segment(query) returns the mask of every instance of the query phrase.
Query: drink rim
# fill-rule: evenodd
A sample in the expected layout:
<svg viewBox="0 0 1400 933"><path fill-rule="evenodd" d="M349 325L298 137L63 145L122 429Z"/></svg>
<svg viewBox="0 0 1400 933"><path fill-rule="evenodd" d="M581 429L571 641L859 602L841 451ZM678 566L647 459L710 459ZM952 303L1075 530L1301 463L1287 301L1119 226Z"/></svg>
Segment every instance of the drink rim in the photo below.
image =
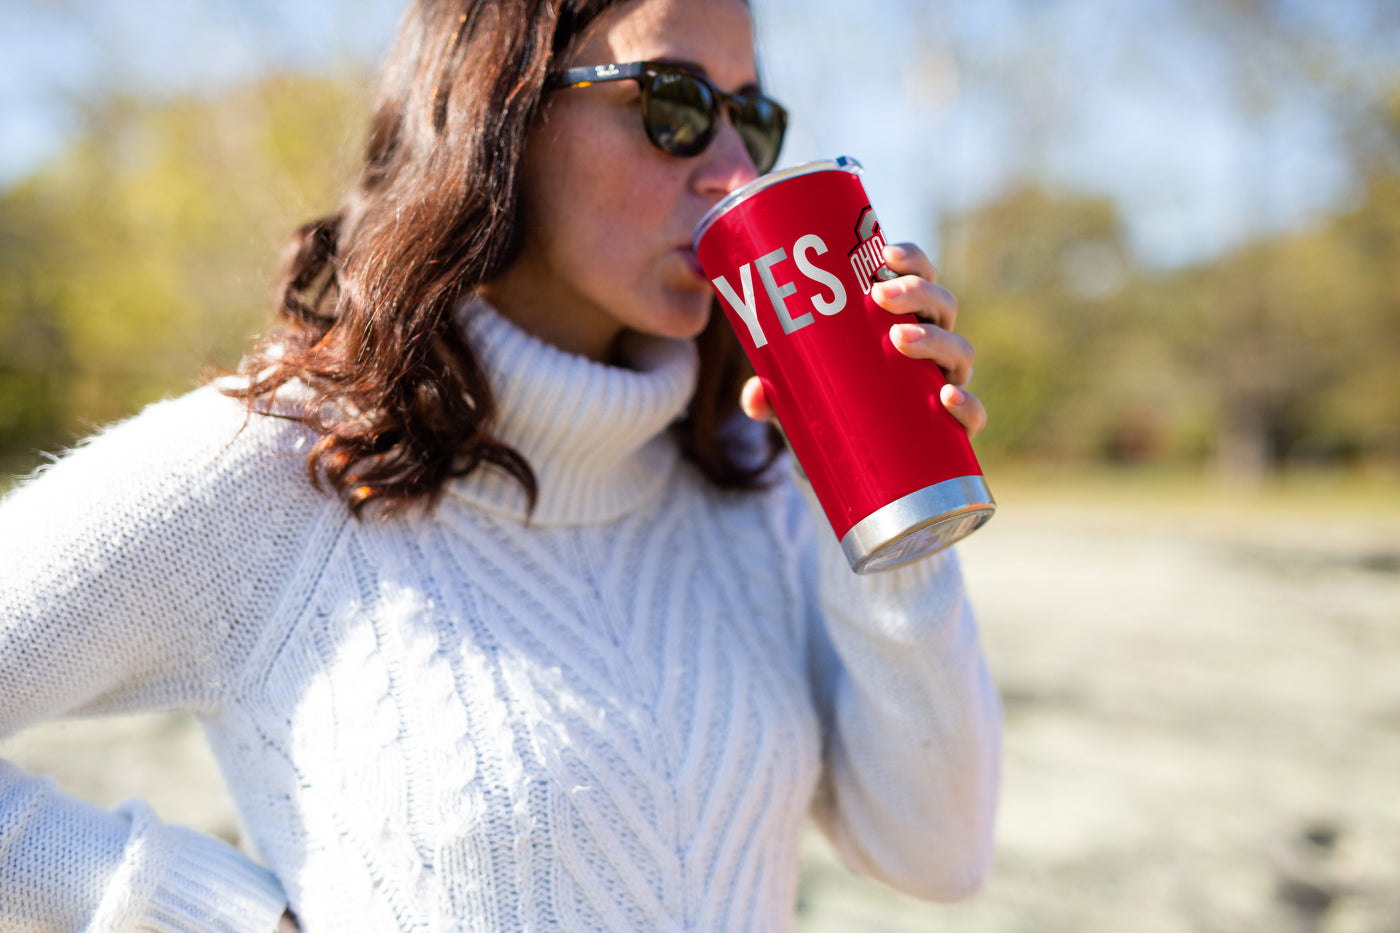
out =
<svg viewBox="0 0 1400 933"><path fill-rule="evenodd" d="M857 175L863 174L863 168L857 160L848 156L839 156L834 159L819 160L768 173L733 191L707 211L698 224L692 238L692 248L698 252L701 239L715 221L734 207L772 185L803 175L826 171L844 171Z"/></svg>

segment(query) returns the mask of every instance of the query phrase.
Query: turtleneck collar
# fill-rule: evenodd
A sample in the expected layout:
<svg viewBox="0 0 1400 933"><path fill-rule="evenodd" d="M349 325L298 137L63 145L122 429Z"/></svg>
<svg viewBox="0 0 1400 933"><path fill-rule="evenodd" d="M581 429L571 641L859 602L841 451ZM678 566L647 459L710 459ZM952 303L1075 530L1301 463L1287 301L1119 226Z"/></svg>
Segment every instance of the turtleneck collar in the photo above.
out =
<svg viewBox="0 0 1400 933"><path fill-rule="evenodd" d="M624 356L630 368L602 364L561 350L522 330L480 299L464 302L459 317L488 374L498 404L497 436L525 456L538 478L539 496L531 521L538 525L584 524L618 518L657 492L673 473L679 452L665 430L683 414L695 388L699 357L692 341L636 336L628 338ZM523 519L528 501L519 483L496 468L485 467L449 485L449 493L484 508Z"/></svg>

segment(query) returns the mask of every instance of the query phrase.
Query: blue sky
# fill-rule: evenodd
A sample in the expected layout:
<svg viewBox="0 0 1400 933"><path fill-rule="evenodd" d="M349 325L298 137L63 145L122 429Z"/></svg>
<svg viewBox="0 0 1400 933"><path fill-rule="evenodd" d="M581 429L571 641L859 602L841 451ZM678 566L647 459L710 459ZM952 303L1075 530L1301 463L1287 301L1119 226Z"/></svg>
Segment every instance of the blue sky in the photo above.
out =
<svg viewBox="0 0 1400 933"><path fill-rule="evenodd" d="M852 150L870 170L867 182L888 230L933 238L926 219L973 206L1020 176L1113 196L1125 212L1132 239L1143 257L1162 266L1202 259L1261 231L1295 227L1345 203L1353 188L1330 101L1312 96L1304 86L1268 82L1279 75L1267 37L1247 34L1228 43L1179 0L979 0L975 3L884 3L877 6L922 12L921 28L891 29L891 19L861 16L856 5L832 0L769 0L764 44L770 80L778 94L792 100L798 117L788 155ZM1333 2L1313 4L1292 27L1325 40L1359 69L1387 72L1400 82L1400 3ZM1265 83L1266 114L1244 114L1234 80L1243 70ZM813 81L810 48L815 44L829 67L863 71L860 79ZM795 41L792 23L805 8L813 21L832 18L816 37ZM1255 62L1242 69L1240 55Z"/></svg>
<svg viewBox="0 0 1400 933"><path fill-rule="evenodd" d="M975 205L1022 177L1115 197L1141 257L1162 266L1202 259L1260 231L1292 227L1345 204L1353 188L1330 101L1287 79L1273 36L1212 32L1208 0L866 0L756 0L765 80L795 114L783 164L850 153L865 163L871 196L892 236L924 242L936 253L939 218ZM22 176L56 154L80 122L81 109L109 88L154 95L227 86L269 70L314 70L379 59L391 37L402 0L43 0L0 0L0 185ZM1285 33L1309 36L1358 73L1384 72L1400 82L1400 4L1392 0L1272 0ZM1245 104L1240 75L1256 78L1265 105Z"/></svg>

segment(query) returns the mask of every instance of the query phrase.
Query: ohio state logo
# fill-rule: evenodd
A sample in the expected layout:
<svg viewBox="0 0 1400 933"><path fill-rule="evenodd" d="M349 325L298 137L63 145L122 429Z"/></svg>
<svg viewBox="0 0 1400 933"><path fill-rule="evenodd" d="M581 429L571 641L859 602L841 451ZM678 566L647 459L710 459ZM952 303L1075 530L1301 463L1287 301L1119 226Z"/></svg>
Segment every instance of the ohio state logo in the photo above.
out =
<svg viewBox="0 0 1400 933"><path fill-rule="evenodd" d="M855 227L856 246L848 251L849 262L856 279L860 283L863 294L869 294L873 284L878 281L888 281L898 276L885 265L882 251L886 244L880 224L871 206L867 205L860 212Z"/></svg>

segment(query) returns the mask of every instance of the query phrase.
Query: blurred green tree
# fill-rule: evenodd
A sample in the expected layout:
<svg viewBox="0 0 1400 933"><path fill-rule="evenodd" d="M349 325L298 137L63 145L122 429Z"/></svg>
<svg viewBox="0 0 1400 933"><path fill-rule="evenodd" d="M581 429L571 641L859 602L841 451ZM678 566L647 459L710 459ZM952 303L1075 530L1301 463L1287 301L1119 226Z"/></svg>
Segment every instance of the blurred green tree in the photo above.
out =
<svg viewBox="0 0 1400 933"><path fill-rule="evenodd" d="M1219 406L1221 465L1247 475L1299 463L1355 464L1378 461L1400 464L1400 174L1369 177L1358 207L1315 228L1254 244L1187 276L1196 297L1196 345Z"/></svg>
<svg viewBox="0 0 1400 933"><path fill-rule="evenodd" d="M1151 460L1168 452L1174 423L1186 423L1194 411L1189 396L1173 390L1182 384L1179 362L1148 313L1155 307L1145 274L1134 261L1119 212L1110 200L1024 186L947 223L943 232L945 278L969 312L958 324L978 349L975 389L983 398L993 416L978 446L993 457L1061 460L1092 459Z"/></svg>
<svg viewBox="0 0 1400 933"><path fill-rule="evenodd" d="M958 324L978 349L975 388L993 415L979 446L988 456L1038 460L1215 462L1230 476L1253 478L1294 465L1400 464L1400 159L1372 159L1357 205L1306 230L1260 239L1201 266L1170 272L1144 270L1132 257L1116 207L1106 200L1024 186L945 224L944 277L968 310Z"/></svg>
<svg viewBox="0 0 1400 933"><path fill-rule="evenodd" d="M1168 272L1145 269L1135 259L1119 207L1110 200L1025 184L944 224L943 276L967 309L959 325L979 349L974 389L985 398L992 418L978 445L987 457L1071 461L1216 463L1247 477L1296 463L1400 462L1400 97L1398 90L1384 119L1356 137L1354 159L1363 180L1349 209L1306 230L1256 241L1203 266ZM201 362L230 367L267 320L270 287L280 246L292 227L332 207L351 172L366 92L362 76L321 79L274 77L213 99L185 98L155 103L120 97L92 109L88 128L62 157L0 195L0 472L32 467L38 455L197 381Z"/></svg>
<svg viewBox="0 0 1400 933"><path fill-rule="evenodd" d="M268 317L269 292L281 243L296 225L331 206L347 178L366 96L359 78L272 77L215 99L185 98L157 103L118 97L90 110L89 125L62 157L0 195L0 454L8 473L32 466L36 451L66 444L95 426L131 413L147 402L189 387L199 378L201 363L231 366Z"/></svg>

